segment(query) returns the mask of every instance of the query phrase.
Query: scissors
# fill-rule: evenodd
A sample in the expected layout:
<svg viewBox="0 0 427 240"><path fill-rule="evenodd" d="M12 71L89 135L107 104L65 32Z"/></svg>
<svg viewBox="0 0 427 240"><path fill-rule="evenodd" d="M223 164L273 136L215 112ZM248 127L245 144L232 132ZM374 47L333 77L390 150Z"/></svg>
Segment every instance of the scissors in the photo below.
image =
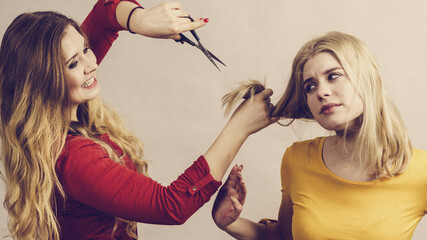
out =
<svg viewBox="0 0 427 240"><path fill-rule="evenodd" d="M217 65L214 60L218 61L220 63L225 66L227 66L213 54L203 46L195 30L192 30L190 31L194 38L196 39L197 43L195 43L191 40L181 33L182 34L179 34L181 38L178 40L174 40L177 42L181 42L183 45L185 41L186 42L192 46L196 47L204 53L205 55L219 71L221 71ZM193 23L194 21L194 19L189 16L185 18L189 18Z"/></svg>

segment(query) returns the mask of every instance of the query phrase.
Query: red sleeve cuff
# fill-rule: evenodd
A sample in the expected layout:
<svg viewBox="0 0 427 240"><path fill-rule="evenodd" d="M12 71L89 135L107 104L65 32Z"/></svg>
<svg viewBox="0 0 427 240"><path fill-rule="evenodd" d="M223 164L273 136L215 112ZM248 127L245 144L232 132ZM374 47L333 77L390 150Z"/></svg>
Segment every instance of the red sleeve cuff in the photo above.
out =
<svg viewBox="0 0 427 240"><path fill-rule="evenodd" d="M194 162L193 166L199 169L200 173L204 174L197 177L199 178L188 188L188 192L192 195L196 194L199 191L203 189L203 191L207 191L208 195L213 195L218 189L221 186L222 182L215 180L210 173L209 165L204 157L205 156L200 156L197 161Z"/></svg>

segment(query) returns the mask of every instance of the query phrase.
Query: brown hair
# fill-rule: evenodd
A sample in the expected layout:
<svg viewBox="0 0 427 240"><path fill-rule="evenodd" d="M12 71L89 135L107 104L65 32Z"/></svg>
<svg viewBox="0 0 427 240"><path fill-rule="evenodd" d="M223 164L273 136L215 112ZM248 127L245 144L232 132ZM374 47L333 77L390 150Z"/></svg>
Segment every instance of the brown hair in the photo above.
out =
<svg viewBox="0 0 427 240"><path fill-rule="evenodd" d="M9 214L8 226L14 239L59 239L60 237L56 214L55 190L65 198L65 194L55 172L55 165L63 147L67 133L70 129L71 110L67 82L65 75L65 61L62 56L61 43L65 28L70 25L84 36L83 32L75 21L56 12L35 12L21 14L11 23L4 35L0 49L0 81L1 159L4 165L2 176L6 184L6 192L4 204ZM126 129L117 114L100 100L96 99L79 107L77 113L82 123L78 128L72 127L74 131L99 143L105 148L113 160L119 162L122 156L118 156L107 144L103 144L96 136L103 133L108 133L132 160L140 173L146 174L147 164L142 157L142 145L135 136ZM133 236L136 223L130 223L128 233Z"/></svg>

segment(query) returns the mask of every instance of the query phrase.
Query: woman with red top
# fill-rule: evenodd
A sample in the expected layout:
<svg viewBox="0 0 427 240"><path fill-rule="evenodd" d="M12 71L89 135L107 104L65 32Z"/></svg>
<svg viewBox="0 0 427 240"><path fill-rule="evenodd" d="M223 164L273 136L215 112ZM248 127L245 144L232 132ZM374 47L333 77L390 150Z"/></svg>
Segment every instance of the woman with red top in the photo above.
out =
<svg viewBox="0 0 427 240"><path fill-rule="evenodd" d="M173 182L167 187L162 186L147 176L147 163L142 156L142 146L139 140L125 128L119 116L99 98L100 88L96 73L97 67L118 35L118 31L125 30L151 37L179 39L179 33L206 25L206 19L199 19L193 22L186 18L187 14L178 3L164 3L148 10L142 9L136 1L99 0L80 28L73 20L54 12L38 12L22 14L13 21L4 34L0 50L0 97L3 174L6 182L5 206L10 216L8 224L13 239L137 239L136 222L159 224L182 224L213 195L221 184L221 179L241 146L248 136L277 120L269 116L273 106L270 102L271 90L266 90L254 96L252 100L244 102L236 111L211 147Z"/></svg>

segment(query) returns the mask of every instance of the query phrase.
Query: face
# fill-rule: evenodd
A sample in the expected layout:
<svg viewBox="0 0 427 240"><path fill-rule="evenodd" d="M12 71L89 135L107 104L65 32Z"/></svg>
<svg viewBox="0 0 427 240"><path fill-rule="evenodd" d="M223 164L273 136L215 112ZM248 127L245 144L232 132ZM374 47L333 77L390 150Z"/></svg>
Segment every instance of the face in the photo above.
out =
<svg viewBox="0 0 427 240"><path fill-rule="evenodd" d="M87 46L84 38L73 26L69 25L65 30L63 38L61 43L63 56L65 59L65 69L66 79L69 85L69 91L70 101L72 105L73 113L72 115L75 115L78 105L93 99L99 94L100 90L96 78L96 68L97 70L96 58L94 54Z"/></svg>
<svg viewBox="0 0 427 240"><path fill-rule="evenodd" d="M303 71L303 85L306 92L308 106L315 120L324 128L328 130L343 131L348 123L350 128L355 119L359 117L363 111L363 102L360 96L356 91L347 77L345 72L338 60L329 53L319 53L306 62Z"/></svg>

